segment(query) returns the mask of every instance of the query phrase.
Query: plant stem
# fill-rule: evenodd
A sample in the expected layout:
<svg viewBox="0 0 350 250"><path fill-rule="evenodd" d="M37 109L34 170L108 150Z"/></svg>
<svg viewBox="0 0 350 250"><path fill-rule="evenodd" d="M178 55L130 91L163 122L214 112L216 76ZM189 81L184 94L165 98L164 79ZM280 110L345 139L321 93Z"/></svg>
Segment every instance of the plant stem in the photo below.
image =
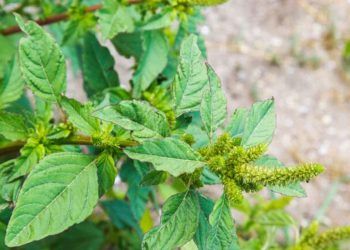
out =
<svg viewBox="0 0 350 250"><path fill-rule="evenodd" d="M58 22L63 21L69 18L69 13L67 12L63 13L62 13L45 18L47 19L37 20L36 23L38 24L41 26L42 26ZM6 36L21 32L21 28L20 30L19 26L13 26L11 27L10 27L0 31L0 34ZM102 6L101 4L97 4L86 8L85 11L85 13L92 12L96 11L102 8ZM128 3L131 4L136 4L142 2L142 0L128 0Z"/></svg>
<svg viewBox="0 0 350 250"><path fill-rule="evenodd" d="M56 15L55 15L42 20L38 20L35 22L41 26L42 26L68 19L69 15L68 13L61 13ZM22 31L21 30L19 27L20 26L14 26L10 27L1 31L0 32L2 35L6 36L11 35ZM85 10L86 13L95 11L101 8L101 5L92 5L94 6L87 7Z"/></svg>
<svg viewBox="0 0 350 250"><path fill-rule="evenodd" d="M51 141L50 145L94 145L92 137L83 135L74 135L67 138L62 139L54 140ZM7 144L3 146L0 146L0 156L16 153L25 145L26 141L16 141ZM132 140L125 140L119 142L119 146L122 148L130 146L134 146L138 143Z"/></svg>

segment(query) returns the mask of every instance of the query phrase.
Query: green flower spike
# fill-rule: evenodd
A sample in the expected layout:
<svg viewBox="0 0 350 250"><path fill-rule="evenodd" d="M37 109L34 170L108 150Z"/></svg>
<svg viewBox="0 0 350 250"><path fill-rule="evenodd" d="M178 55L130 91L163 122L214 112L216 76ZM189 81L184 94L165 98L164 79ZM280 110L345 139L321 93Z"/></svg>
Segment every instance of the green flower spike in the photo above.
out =
<svg viewBox="0 0 350 250"><path fill-rule="evenodd" d="M244 184L249 183L266 186L270 185L273 186L284 186L293 183L303 181L308 181L324 171L324 167L319 164L302 164L298 166L294 167L282 167L270 168L246 164L244 165L236 166L234 170L235 172L234 179L237 181L235 182Z"/></svg>
<svg viewBox="0 0 350 250"><path fill-rule="evenodd" d="M320 234L317 234L319 226L318 227L318 222L313 222L310 226L303 231L301 239L297 245L289 249L292 250L320 250L327 249L335 245L340 241L350 239L350 226L340 227L328 230Z"/></svg>
<svg viewBox="0 0 350 250"><path fill-rule="evenodd" d="M267 145L265 144L260 144L255 146L254 146L247 149L241 146L236 146L232 148L227 157L228 167L232 167L245 164L251 162L253 162L263 155L266 151L267 149Z"/></svg>
<svg viewBox="0 0 350 250"><path fill-rule="evenodd" d="M223 178L222 182L224 186L224 191L227 196L232 204L236 204L241 203L242 199L243 201L243 196L242 189L232 180L227 178Z"/></svg>

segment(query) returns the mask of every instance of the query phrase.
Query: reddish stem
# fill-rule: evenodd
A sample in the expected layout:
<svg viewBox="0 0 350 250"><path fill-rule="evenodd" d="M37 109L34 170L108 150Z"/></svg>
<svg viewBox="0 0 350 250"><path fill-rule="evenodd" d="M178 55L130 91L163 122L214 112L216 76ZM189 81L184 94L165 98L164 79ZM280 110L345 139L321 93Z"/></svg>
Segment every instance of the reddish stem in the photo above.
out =
<svg viewBox="0 0 350 250"><path fill-rule="evenodd" d="M58 22L65 20L69 18L69 14L67 13L62 13L47 18L42 20L38 20L35 22L41 26L42 26ZM11 27L10 27L0 31L0 34L6 36L21 32L19 26L13 26ZM101 4L97 4L86 8L85 11L86 13L91 12L93 12L102 8L102 6ZM128 0L128 3L131 4L136 4L142 2L142 0Z"/></svg>

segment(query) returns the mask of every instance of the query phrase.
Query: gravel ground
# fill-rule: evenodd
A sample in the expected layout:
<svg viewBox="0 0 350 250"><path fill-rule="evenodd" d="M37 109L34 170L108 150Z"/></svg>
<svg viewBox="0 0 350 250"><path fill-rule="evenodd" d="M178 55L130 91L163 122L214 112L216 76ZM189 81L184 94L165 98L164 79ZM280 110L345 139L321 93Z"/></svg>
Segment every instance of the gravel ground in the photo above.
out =
<svg viewBox="0 0 350 250"><path fill-rule="evenodd" d="M288 165L304 161L319 162L325 165L327 170L323 176L305 186L308 194L307 198L294 200L290 208L297 217L305 222L311 219L318 210L331 186L338 177L350 174L350 86L341 68L341 59L340 55L345 39L350 38L350 15L350 1L340 0L321 0L317 1L299 0L232 0L225 4L205 11L206 23L200 30L206 37L208 52L208 60L221 78L229 103L229 111L240 106L249 106L256 100L274 97L276 101L277 127L270 152ZM327 212L324 222L333 225L349 224L350 215L350 186L344 184L340 188L331 206Z"/></svg>

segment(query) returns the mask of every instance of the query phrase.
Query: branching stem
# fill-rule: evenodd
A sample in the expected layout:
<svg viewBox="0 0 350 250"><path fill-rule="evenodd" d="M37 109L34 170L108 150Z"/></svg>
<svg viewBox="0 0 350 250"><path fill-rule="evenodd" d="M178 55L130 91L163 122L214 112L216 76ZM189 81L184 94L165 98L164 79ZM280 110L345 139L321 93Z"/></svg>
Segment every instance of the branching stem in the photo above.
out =
<svg viewBox="0 0 350 250"><path fill-rule="evenodd" d="M63 139L54 140L50 141L50 145L94 145L92 137L83 135L74 135L67 138ZM16 153L24 146L26 142L24 141L14 141L16 142L11 142L3 146L0 146L0 156ZM119 141L119 145L122 149L123 147L134 146L138 144L134 141L130 140Z"/></svg>
<svg viewBox="0 0 350 250"><path fill-rule="evenodd" d="M36 23L38 24L41 26L42 26L58 22L63 21L69 18L69 13L65 12L66 13L62 13L45 18L47 19L37 20ZM10 27L0 31L0 34L6 36L21 32L19 26L13 26L11 27ZM102 8L102 5L98 4L96 5L90 6L85 9L86 14L87 13L96 11ZM142 0L128 0L128 3L131 4L136 4L142 2Z"/></svg>

